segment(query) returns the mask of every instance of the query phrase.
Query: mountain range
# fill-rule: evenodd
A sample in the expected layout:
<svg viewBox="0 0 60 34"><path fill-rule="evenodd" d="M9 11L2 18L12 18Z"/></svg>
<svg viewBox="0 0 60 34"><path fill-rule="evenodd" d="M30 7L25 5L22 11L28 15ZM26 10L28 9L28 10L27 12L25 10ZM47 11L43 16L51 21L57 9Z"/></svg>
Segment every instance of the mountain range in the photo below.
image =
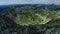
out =
<svg viewBox="0 0 60 34"><path fill-rule="evenodd" d="M48 6L52 4L12 4L10 5L0 5L0 8L5 8L11 6L31 6L35 5L44 6ZM56 5L59 6L60 6L60 5Z"/></svg>

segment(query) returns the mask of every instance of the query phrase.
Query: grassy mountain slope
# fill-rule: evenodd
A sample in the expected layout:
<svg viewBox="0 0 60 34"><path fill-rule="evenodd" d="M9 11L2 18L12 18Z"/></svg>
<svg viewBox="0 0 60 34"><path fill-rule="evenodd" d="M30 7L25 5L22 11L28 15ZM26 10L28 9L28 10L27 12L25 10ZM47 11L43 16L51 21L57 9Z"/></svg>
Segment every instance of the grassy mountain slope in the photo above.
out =
<svg viewBox="0 0 60 34"><path fill-rule="evenodd" d="M22 25L26 25L33 24L31 25L41 24L45 24L52 20L53 18L53 20L60 19L60 10L56 10L60 7L59 6L53 5L45 6L33 5L31 6L21 6L15 7L16 6L7 7L9 8L5 9L6 13L6 16L9 17L18 24ZM3 15L5 15L4 13Z"/></svg>

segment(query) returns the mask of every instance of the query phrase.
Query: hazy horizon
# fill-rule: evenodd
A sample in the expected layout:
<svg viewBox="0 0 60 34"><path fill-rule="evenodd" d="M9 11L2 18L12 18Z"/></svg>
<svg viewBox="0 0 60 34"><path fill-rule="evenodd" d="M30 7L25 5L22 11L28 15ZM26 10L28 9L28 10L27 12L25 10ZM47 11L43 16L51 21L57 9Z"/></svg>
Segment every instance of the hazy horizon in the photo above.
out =
<svg viewBox="0 0 60 34"><path fill-rule="evenodd" d="M60 5L60 0L0 0L0 5L6 5L17 4L53 4L51 3L55 4Z"/></svg>

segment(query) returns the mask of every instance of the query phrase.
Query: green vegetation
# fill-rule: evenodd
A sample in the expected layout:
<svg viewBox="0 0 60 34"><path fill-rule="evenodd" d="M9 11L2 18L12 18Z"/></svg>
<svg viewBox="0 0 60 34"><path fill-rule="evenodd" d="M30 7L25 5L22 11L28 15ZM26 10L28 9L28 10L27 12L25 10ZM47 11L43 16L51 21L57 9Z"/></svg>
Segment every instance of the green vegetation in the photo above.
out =
<svg viewBox="0 0 60 34"><path fill-rule="evenodd" d="M45 24L52 20L53 18L53 20L60 19L60 10L57 9L60 7L60 6L57 6L53 4L52 5L46 6L37 6L39 5L31 6L25 6L17 7L17 8L14 7L12 8L10 7L9 10L11 10L7 12L11 13L8 15L18 24L22 25L26 25L33 24L31 25L40 24ZM16 8L14 9L16 10L15 11L11 9ZM13 15L14 14L16 15Z"/></svg>
<svg viewBox="0 0 60 34"><path fill-rule="evenodd" d="M20 34L60 34L60 6L52 4L52 5L43 6L39 5L21 5L17 6L19 5L15 6L15 5L10 7L10 6L6 8L0 8L0 11L3 11L1 12L0 13L0 33L3 34L7 34L5 33L12 34L14 33L15 34L15 33Z"/></svg>

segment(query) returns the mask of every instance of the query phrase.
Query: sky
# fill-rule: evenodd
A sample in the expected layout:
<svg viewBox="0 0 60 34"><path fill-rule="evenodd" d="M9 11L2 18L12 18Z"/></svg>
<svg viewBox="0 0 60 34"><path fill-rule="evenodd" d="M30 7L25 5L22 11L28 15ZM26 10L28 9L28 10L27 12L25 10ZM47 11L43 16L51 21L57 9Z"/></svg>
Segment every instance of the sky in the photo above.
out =
<svg viewBox="0 0 60 34"><path fill-rule="evenodd" d="M56 4L60 4L60 0L0 0L0 5L4 5L15 4L52 4L52 3Z"/></svg>

